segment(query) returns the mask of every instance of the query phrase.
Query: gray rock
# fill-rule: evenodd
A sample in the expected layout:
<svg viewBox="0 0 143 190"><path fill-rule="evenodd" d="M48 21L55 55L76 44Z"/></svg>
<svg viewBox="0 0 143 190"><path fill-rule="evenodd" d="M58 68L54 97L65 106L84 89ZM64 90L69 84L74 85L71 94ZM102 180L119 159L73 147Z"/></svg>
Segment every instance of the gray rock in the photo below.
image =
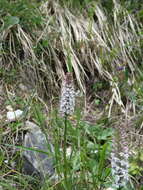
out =
<svg viewBox="0 0 143 190"><path fill-rule="evenodd" d="M32 150L27 150L29 149L24 150L22 154L24 162L24 164L23 169L25 174L32 175L36 175L43 179L48 176L50 177L50 176L54 175L54 171L53 160L52 156L51 156L53 151L53 147L51 143L47 142L48 141L46 138L45 134L41 131L40 127L33 123L28 121L26 121L26 127L28 130L28 131L25 136L23 145L24 147L36 149L38 151ZM50 153L46 153L42 153L44 152L49 152ZM50 148L51 150L49 151Z"/></svg>

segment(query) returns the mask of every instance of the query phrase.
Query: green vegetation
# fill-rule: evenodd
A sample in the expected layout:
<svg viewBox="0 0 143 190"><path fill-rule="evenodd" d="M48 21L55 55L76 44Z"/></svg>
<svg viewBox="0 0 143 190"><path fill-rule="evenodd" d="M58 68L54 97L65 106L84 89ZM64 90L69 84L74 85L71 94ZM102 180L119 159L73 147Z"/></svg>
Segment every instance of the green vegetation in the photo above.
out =
<svg viewBox="0 0 143 190"><path fill-rule="evenodd" d="M143 141L142 137L143 133L142 125L143 119L143 65L142 53L143 45L143 5L140 0L124 0L120 1L114 0L33 0L0 0L0 106L0 189L9 190L61 190L81 190L107 190L112 186L113 180L111 173L111 169L110 158L112 139L116 126L127 121L128 126L129 156L130 167L129 168L130 181L127 187L121 189L123 190L143 190L143 171L142 167L143 163ZM48 179L44 182L39 183L37 178L23 174L22 165L21 153L23 149L22 140L26 132L24 125L25 120L31 120L41 127L45 134L50 135L55 149L54 157L56 172L59 177L56 182ZM79 90L76 100L76 109L74 115L66 120L66 136L64 135L65 121L58 115L59 99L59 93L61 84L61 80L68 71L73 71L75 87ZM11 105L13 110L20 109L24 111L24 117L15 122L6 122L7 105ZM63 155L62 147L71 151L69 155L65 157L65 149ZM65 172L65 161L66 163L66 175ZM64 173L67 177L65 182Z"/></svg>

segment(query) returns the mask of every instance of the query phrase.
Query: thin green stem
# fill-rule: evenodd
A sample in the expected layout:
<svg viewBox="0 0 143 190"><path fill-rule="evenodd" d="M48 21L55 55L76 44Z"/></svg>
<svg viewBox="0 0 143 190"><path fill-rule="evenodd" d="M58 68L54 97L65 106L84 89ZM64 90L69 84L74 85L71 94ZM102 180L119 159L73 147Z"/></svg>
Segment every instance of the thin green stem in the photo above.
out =
<svg viewBox="0 0 143 190"><path fill-rule="evenodd" d="M63 150L64 164L64 172L65 184L66 190L69 190L68 179L67 175L68 169L67 161L66 152L67 137L67 115L65 115L64 122L64 141Z"/></svg>

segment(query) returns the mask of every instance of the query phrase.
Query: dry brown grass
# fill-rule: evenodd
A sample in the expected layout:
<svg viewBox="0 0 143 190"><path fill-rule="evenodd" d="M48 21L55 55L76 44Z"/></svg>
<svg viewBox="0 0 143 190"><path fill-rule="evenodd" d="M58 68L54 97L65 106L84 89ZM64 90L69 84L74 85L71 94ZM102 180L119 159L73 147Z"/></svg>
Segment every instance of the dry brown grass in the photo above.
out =
<svg viewBox="0 0 143 190"><path fill-rule="evenodd" d="M126 83L129 88L135 84L137 75L141 72L139 68L141 57L141 32L142 24L137 21L134 15L130 13L116 1L114 0L113 15L111 18L103 8L100 3L90 3L80 11L70 9L66 4L62 6L58 1L51 1L43 2L40 8L40 13L42 16L43 22L39 28L32 28L30 32L26 30L19 24L12 25L2 31L1 40L8 48L7 51L2 45L2 52L1 65L6 68L18 67L22 79L27 85L30 84L30 88L35 88L41 92L41 96L49 95L53 99L59 89L59 82L69 68L72 67L78 87L86 94L88 94L87 85L86 81L91 81L88 85L92 87L96 82L95 77L102 81L108 81L110 87L107 87L110 92L108 96L108 102L105 109L108 113L108 117L110 117L114 111L113 106L116 103L119 107L121 112L125 115L125 102L124 104L120 85L121 81L126 81ZM136 107L134 102L130 101L130 109L133 110L133 114L136 115ZM125 73L128 70L129 75L127 79ZM125 99L128 99L128 95L124 92Z"/></svg>

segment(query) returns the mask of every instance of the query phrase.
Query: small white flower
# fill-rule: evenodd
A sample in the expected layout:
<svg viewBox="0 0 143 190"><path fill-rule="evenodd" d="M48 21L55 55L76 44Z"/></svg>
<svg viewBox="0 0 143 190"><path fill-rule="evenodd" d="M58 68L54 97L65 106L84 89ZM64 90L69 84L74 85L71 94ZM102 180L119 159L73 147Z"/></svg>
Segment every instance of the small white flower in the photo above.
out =
<svg viewBox="0 0 143 190"><path fill-rule="evenodd" d="M121 161L120 160L120 159L116 157L113 157L113 159L116 163Z"/></svg>
<svg viewBox="0 0 143 190"><path fill-rule="evenodd" d="M129 165L128 161L125 160L121 160L120 162L121 166L125 166L127 169L129 166Z"/></svg>

